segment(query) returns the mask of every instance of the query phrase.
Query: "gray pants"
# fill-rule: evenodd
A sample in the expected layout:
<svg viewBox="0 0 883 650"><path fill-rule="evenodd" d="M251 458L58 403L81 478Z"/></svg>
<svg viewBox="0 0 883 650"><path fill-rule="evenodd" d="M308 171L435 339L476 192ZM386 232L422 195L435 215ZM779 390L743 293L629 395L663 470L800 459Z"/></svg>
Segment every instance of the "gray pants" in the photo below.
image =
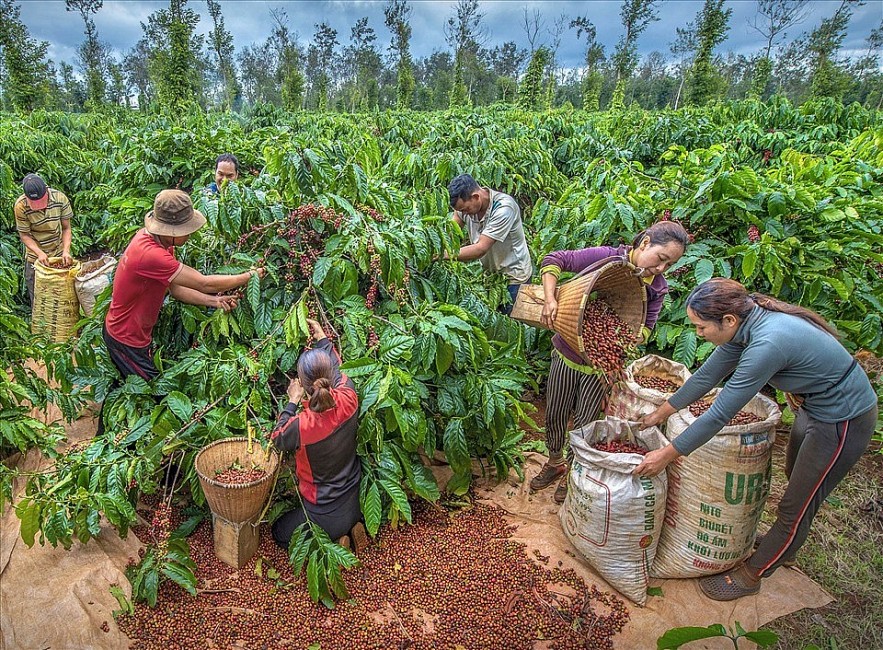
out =
<svg viewBox="0 0 883 650"><path fill-rule="evenodd" d="M34 265L26 260L24 268L24 276L31 307L33 310L35 285L35 272Z"/></svg>
<svg viewBox="0 0 883 650"><path fill-rule="evenodd" d="M868 446L876 424L878 408L874 408L852 420L836 423L824 423L810 417L803 409L799 409L790 436L786 454L785 472L789 479L785 492L779 504L776 521L747 563L760 576L767 577L786 561L791 560L807 538L814 516L826 498L862 456Z"/></svg>
<svg viewBox="0 0 883 650"><path fill-rule="evenodd" d="M575 427L585 426L596 419L607 390L606 381L601 377L580 372L566 365L557 350L553 350L549 379L547 384L546 441L550 457L560 457L565 445L569 419L572 415Z"/></svg>

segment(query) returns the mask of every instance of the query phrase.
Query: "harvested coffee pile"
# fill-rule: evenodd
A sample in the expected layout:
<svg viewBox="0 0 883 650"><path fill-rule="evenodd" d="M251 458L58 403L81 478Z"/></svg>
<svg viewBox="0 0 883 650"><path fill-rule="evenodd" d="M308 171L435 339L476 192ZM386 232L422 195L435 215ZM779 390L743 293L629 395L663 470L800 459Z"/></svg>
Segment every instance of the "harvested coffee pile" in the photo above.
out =
<svg viewBox="0 0 883 650"><path fill-rule="evenodd" d="M741 425L750 424L763 421L763 418L746 411L740 411L730 421L727 426ZM698 400L689 406L690 412L697 418L711 408L712 402L704 400Z"/></svg>
<svg viewBox="0 0 883 650"><path fill-rule="evenodd" d="M646 454L648 450L638 445L624 441L614 440L606 442L602 441L594 444L593 447L598 450L610 453L634 453L642 455Z"/></svg>
<svg viewBox="0 0 883 650"><path fill-rule="evenodd" d="M658 376L638 374L634 376L634 381L643 387L658 390L664 393L674 394L681 386L671 381Z"/></svg>
<svg viewBox="0 0 883 650"><path fill-rule="evenodd" d="M634 334L631 329L605 301L596 299L589 302L584 312L581 336L589 365L609 373L621 370L635 350L639 337Z"/></svg>
<svg viewBox="0 0 883 650"><path fill-rule="evenodd" d="M68 269L73 266L70 264L66 264L61 260L54 261L48 261L43 265L49 268L56 269Z"/></svg>
<svg viewBox="0 0 883 650"><path fill-rule="evenodd" d="M225 485L237 485L250 483L264 478L267 474L264 470L255 468L249 470L231 467L214 476L214 480Z"/></svg>
<svg viewBox="0 0 883 650"><path fill-rule="evenodd" d="M257 556L237 572L214 558L211 525L204 522L190 538L192 556L197 565L200 593L195 598L164 581L156 608L138 605L134 615L118 618L119 627L133 640L132 649L280 648L363 649L385 650L410 648L529 649L541 638L553 648L613 648L613 639L629 619L624 600L586 584L572 571L558 567L546 568L528 558L523 545L508 539L512 532L500 509L480 504L465 510L451 512L415 504L415 523L395 530L385 527L360 557L363 565L343 574L352 599L330 610L310 602L304 577L294 578L285 552L276 546L264 525ZM259 559L263 578L254 572Z"/></svg>

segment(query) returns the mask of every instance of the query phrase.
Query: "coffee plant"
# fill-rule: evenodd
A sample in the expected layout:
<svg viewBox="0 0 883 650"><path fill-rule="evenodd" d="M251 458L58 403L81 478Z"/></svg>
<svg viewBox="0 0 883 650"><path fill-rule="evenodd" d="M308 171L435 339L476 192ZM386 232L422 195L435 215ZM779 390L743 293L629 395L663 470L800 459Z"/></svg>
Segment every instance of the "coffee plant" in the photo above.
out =
<svg viewBox="0 0 883 650"><path fill-rule="evenodd" d="M878 113L821 101L795 107L776 97L767 104L752 100L678 111L586 113L563 109L538 114L504 107L430 115L410 113L234 115L185 111L179 114L4 115L0 123L0 285L7 299L0 306L1 358L7 371L0 382L0 455L37 448L55 461L49 470L29 475L17 505L24 541L68 545L98 535L102 516L124 536L136 522L135 505L141 495L187 494L198 507L205 503L192 462L198 450L215 439L271 430L301 350L311 342L306 318L318 318L340 351L360 396L359 454L362 464L361 503L369 533L411 521L413 499L438 500L439 488L423 460L440 451L455 471L447 490L463 495L473 479L473 458L499 477L520 469L520 421L530 417L520 395L546 373L550 334L522 326L495 311L506 299L505 280L483 275L476 266L439 261L461 244L463 234L448 218L446 183L463 171L518 200L535 263L552 250L626 241L657 218L679 219L696 241L668 275L671 292L647 346L693 367L711 352L686 319L683 299L694 285L717 274L818 311L842 331L847 347L883 354L883 246L883 123ZM149 383L133 377L120 384L100 340L109 291L72 342L57 346L30 338L11 203L20 195L19 179L34 170L71 198L75 210L73 255L122 251L163 187L188 189L209 223L176 252L181 260L204 272L236 272L262 264L269 273L241 289L239 308L227 314L168 301L153 334L160 377ZM105 402L106 433L56 455L63 428L39 423L29 412L54 402L68 420L78 415L87 398ZM131 575L148 603L162 577L192 587L184 546L169 541L166 548L156 543ZM297 547L315 598L327 601L342 594L339 567L323 540L304 536ZM216 196L205 192L218 152L237 153L244 175ZM0 464L2 499L9 500L17 470ZM279 477L275 499L285 499L292 481ZM43 363L45 376L28 369Z"/></svg>

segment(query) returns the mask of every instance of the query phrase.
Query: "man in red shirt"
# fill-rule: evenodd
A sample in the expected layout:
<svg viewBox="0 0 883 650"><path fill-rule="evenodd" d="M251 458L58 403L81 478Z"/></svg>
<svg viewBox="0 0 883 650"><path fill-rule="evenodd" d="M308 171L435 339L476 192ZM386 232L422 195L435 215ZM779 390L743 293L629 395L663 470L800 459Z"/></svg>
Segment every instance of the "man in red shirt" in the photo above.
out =
<svg viewBox="0 0 883 650"><path fill-rule="evenodd" d="M253 274L263 277L265 270L260 268L233 275L205 275L177 260L174 254L175 247L183 245L189 237L206 223L205 217L193 207L190 197L181 190L162 190L155 199L154 209L147 214L144 227L132 239L121 258L114 275L111 303L105 321L103 337L112 361L124 379L134 373L148 381L158 376L150 349L153 328L157 321L167 291L174 298L185 303L230 311L237 306L236 297L217 294L246 285ZM103 430L103 422L99 416L99 435Z"/></svg>

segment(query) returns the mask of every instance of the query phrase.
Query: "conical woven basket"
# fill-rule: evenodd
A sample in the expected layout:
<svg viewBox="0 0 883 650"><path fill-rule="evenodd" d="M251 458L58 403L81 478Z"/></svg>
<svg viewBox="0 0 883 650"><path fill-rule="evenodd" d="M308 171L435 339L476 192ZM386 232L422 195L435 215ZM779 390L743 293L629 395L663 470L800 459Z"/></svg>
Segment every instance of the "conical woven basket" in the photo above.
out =
<svg viewBox="0 0 883 650"><path fill-rule="evenodd" d="M236 523L245 522L260 513L268 498L273 485L274 476L279 466L279 454L273 449L266 451L258 444L254 442L252 452L248 451L249 442L247 437L235 437L216 441L203 448L196 456L195 466L204 494L212 512L230 522ZM253 482L233 485L224 484L215 480L216 472L222 472L237 462L244 467L262 469L266 472L265 476Z"/></svg>
<svg viewBox="0 0 883 650"><path fill-rule="evenodd" d="M622 258L613 258L605 263L559 286L557 291L558 311L552 329L562 336L568 345L589 361L581 334L586 307L593 293L597 294L597 299L605 301L632 330L638 336L646 320L647 301L646 290L643 282L635 273L635 267Z"/></svg>

